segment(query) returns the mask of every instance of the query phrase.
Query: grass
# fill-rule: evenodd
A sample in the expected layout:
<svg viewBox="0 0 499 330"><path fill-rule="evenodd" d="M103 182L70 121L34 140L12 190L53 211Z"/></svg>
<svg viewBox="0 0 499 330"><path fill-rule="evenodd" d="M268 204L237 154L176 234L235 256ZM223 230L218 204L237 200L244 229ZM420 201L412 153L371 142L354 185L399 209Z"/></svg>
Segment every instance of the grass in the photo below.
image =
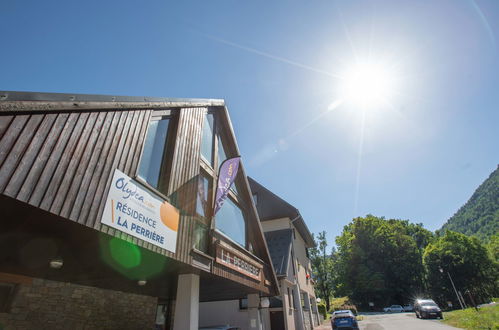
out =
<svg viewBox="0 0 499 330"><path fill-rule="evenodd" d="M446 324L460 328L474 330L479 330L483 329L488 330L499 330L499 305L495 305L497 306L492 306L480 308L477 312L474 308L470 308L463 310L458 310L444 313L444 320L443 320Z"/></svg>

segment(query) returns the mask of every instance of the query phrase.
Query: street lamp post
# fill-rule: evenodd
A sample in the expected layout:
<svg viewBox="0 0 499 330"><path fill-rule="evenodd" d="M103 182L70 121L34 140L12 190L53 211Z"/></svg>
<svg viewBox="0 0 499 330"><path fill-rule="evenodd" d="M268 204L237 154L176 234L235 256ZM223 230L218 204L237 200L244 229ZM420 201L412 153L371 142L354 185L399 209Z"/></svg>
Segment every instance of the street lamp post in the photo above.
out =
<svg viewBox="0 0 499 330"><path fill-rule="evenodd" d="M459 303L462 309L464 309L463 303L460 298L453 281L451 276L449 272L447 270L447 274L450 280L454 290ZM445 271L440 267L439 266L439 271L442 273Z"/></svg>

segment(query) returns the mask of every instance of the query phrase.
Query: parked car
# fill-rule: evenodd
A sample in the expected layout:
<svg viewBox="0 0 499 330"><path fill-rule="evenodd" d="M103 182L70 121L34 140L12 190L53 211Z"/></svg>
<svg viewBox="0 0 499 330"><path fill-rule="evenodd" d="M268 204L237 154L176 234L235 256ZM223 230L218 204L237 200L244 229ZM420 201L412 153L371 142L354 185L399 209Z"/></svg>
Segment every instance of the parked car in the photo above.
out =
<svg viewBox="0 0 499 330"><path fill-rule="evenodd" d="M212 326L200 327L199 330L240 330L240 328L239 327L235 327L228 325L214 325L216 326Z"/></svg>
<svg viewBox="0 0 499 330"><path fill-rule="evenodd" d="M404 308L400 305L392 305L389 307L383 308L384 312L404 312Z"/></svg>
<svg viewBox="0 0 499 330"><path fill-rule="evenodd" d="M341 310L339 311L335 311L332 315L331 321L331 325L333 330L359 330L358 324L355 315L349 310Z"/></svg>
<svg viewBox="0 0 499 330"><path fill-rule="evenodd" d="M433 300L429 299L417 299L414 305L414 311L416 315L417 318L428 318L433 317L443 319L442 311L439 307Z"/></svg>
<svg viewBox="0 0 499 330"><path fill-rule="evenodd" d="M412 305L404 305L403 308L405 312L412 312L414 310Z"/></svg>

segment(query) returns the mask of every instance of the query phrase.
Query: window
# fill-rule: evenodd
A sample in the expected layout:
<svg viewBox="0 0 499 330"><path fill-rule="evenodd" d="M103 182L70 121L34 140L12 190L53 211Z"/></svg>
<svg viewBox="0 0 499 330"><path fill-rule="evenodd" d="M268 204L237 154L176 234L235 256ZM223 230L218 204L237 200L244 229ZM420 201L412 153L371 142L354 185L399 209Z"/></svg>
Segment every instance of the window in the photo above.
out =
<svg viewBox="0 0 499 330"><path fill-rule="evenodd" d="M211 191L211 179L205 172L201 171L198 178L198 192L196 204L196 211L199 216L207 218L210 216L211 208L212 204Z"/></svg>
<svg viewBox="0 0 499 330"><path fill-rule="evenodd" d="M204 218L208 221L212 215L212 210L214 194L218 172L221 164L228 158L232 158L235 154L234 150L228 148L227 140L222 130L223 126L221 125L217 114L208 112L204 118L201 146L201 170L198 183L198 194L196 204L196 211L197 215ZM214 228L245 248L250 249L246 244L246 222L244 212L245 207L241 203L236 186L245 179L239 171L231 187L230 191L221 208L217 213L214 220Z"/></svg>
<svg viewBox="0 0 499 330"><path fill-rule="evenodd" d="M162 192L166 192L166 180L168 173L168 169L165 165L168 143L167 144L170 122L170 117L153 117L150 121L142 155L138 171L138 176L150 185Z"/></svg>
<svg viewBox="0 0 499 330"><path fill-rule="evenodd" d="M239 299L239 308L240 310L244 310L248 309L248 299L246 298L243 298Z"/></svg>
<svg viewBox="0 0 499 330"><path fill-rule="evenodd" d="M225 160L229 158L227 155L226 149L223 142L222 132L218 128L217 143L217 171L218 171L220 167ZM233 183L230 188L233 193L238 194L237 187L239 181L240 183L241 177L240 171L239 171Z"/></svg>
<svg viewBox="0 0 499 330"><path fill-rule="evenodd" d="M291 289L292 299L292 308L295 309L296 309L295 300L295 290L293 289Z"/></svg>
<svg viewBox="0 0 499 330"><path fill-rule="evenodd" d="M218 159L217 163L219 168L223 162L228 158L223 145L221 137L219 133L218 140Z"/></svg>
<svg viewBox="0 0 499 330"><path fill-rule="evenodd" d="M230 197L227 197L223 204L221 208L217 213L215 219L216 223L215 224L217 229L230 238L244 247L246 243L246 224L244 216L242 211L239 206L234 203Z"/></svg>
<svg viewBox="0 0 499 330"><path fill-rule="evenodd" d="M283 306L283 302L281 297L277 296L275 297L270 297L269 302L270 302L269 307L270 308L282 308Z"/></svg>
<svg viewBox="0 0 499 330"><path fill-rule="evenodd" d="M291 288L287 287L287 291L289 306L289 308L292 308L292 297L290 291L290 289Z"/></svg>
<svg viewBox="0 0 499 330"><path fill-rule="evenodd" d="M16 284L8 283L1 283L0 281L0 313L8 313L10 310L10 306L15 294L16 290Z"/></svg>
<svg viewBox="0 0 499 330"><path fill-rule="evenodd" d="M204 120L202 133L201 154L206 161L207 161L209 165L213 166L214 164L213 146L214 138L214 118L213 114L209 113L205 116Z"/></svg>
<svg viewBox="0 0 499 330"><path fill-rule="evenodd" d="M308 308L306 306L305 300L306 301L305 297L306 293L300 293L300 295L301 305L303 309L307 309L308 311Z"/></svg>
<svg viewBox="0 0 499 330"><path fill-rule="evenodd" d="M208 251L208 227L204 224L200 222L195 220L194 223L194 247L198 250L207 253Z"/></svg>
<svg viewBox="0 0 499 330"><path fill-rule="evenodd" d="M253 201L255 205L256 206L258 202L258 197L257 193L255 193L252 195Z"/></svg>

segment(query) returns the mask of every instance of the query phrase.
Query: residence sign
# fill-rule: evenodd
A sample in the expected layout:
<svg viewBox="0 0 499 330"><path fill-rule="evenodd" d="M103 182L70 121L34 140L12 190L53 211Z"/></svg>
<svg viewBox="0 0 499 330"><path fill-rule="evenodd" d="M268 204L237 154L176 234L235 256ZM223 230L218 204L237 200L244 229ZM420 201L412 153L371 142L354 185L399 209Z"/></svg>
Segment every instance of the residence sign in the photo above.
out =
<svg viewBox="0 0 499 330"><path fill-rule="evenodd" d="M143 187L138 183L117 169L116 168L111 184L101 221L101 223L114 228L155 245L175 253L179 218L179 211L173 206L163 199Z"/></svg>

